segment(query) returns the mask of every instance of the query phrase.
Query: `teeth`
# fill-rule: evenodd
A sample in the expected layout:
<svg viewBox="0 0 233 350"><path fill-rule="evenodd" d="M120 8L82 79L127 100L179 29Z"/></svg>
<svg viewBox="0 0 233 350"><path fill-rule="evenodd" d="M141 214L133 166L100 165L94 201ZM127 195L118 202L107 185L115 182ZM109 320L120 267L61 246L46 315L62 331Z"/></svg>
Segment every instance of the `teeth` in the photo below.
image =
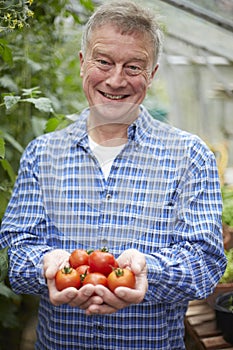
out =
<svg viewBox="0 0 233 350"><path fill-rule="evenodd" d="M124 98L124 95L113 95L105 93L104 92L104 96L110 99L117 100Z"/></svg>

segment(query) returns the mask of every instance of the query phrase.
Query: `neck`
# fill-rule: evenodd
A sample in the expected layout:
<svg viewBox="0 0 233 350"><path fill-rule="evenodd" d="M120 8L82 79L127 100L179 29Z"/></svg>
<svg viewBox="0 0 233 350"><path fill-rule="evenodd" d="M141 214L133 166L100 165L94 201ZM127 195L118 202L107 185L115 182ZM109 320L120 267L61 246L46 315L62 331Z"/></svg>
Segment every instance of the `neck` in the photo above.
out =
<svg viewBox="0 0 233 350"><path fill-rule="evenodd" d="M113 103L107 104L90 106L90 112L88 118L88 134L95 142L100 144L104 144L108 143L108 146L117 146L126 143L128 138L127 132L128 126L132 124L137 118L139 114L139 107L137 104L127 103L121 103L117 104Z"/></svg>
<svg viewBox="0 0 233 350"><path fill-rule="evenodd" d="M96 143L101 144L105 146L118 146L126 143L127 141L127 133L128 125L122 124L124 125L116 124L112 124L108 125L104 125L93 128L88 127L90 128L88 133L89 135Z"/></svg>

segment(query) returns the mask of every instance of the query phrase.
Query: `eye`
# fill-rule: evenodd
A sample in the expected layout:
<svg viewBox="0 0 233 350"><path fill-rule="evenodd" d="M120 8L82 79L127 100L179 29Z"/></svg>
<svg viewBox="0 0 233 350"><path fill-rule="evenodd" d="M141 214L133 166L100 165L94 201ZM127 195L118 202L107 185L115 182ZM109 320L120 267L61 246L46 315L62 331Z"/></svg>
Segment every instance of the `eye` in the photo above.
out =
<svg viewBox="0 0 233 350"><path fill-rule="evenodd" d="M141 73L142 72L142 68L140 66L132 65L127 65L126 67L126 71L128 75L137 75Z"/></svg>
<svg viewBox="0 0 233 350"><path fill-rule="evenodd" d="M107 70L111 68L111 63L103 59L97 59L96 62L97 67L103 70Z"/></svg>
<svg viewBox="0 0 233 350"><path fill-rule="evenodd" d="M108 62L102 59L96 61L101 65L108 65Z"/></svg>
<svg viewBox="0 0 233 350"><path fill-rule="evenodd" d="M138 66L131 65L129 66L128 67L128 68L134 71L136 71L140 69Z"/></svg>

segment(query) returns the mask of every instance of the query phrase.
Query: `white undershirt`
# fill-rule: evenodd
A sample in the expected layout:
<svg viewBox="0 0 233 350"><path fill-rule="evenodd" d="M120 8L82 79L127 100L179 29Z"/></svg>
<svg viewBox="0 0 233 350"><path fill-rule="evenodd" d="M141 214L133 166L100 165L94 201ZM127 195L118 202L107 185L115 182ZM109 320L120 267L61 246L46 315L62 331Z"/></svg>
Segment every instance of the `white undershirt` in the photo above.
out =
<svg viewBox="0 0 233 350"><path fill-rule="evenodd" d="M100 165L106 181L108 177L114 160L124 147L125 145L123 144L119 146L112 146L114 147L105 146L98 144L89 136L89 144L90 148L99 162Z"/></svg>

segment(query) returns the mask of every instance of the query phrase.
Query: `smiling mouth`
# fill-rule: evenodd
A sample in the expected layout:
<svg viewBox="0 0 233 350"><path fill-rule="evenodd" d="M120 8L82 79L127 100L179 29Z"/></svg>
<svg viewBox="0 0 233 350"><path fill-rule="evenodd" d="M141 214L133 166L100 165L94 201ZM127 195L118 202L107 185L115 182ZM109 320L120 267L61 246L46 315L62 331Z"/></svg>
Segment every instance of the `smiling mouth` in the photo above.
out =
<svg viewBox="0 0 233 350"><path fill-rule="evenodd" d="M129 96L127 95L114 95L107 93L101 92L102 95L107 98L111 100L119 100L124 99Z"/></svg>

